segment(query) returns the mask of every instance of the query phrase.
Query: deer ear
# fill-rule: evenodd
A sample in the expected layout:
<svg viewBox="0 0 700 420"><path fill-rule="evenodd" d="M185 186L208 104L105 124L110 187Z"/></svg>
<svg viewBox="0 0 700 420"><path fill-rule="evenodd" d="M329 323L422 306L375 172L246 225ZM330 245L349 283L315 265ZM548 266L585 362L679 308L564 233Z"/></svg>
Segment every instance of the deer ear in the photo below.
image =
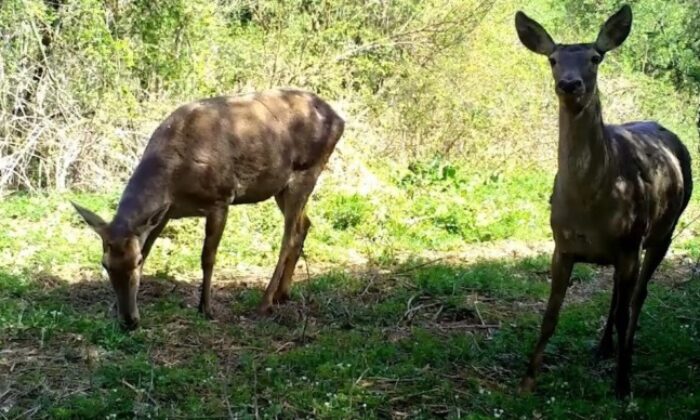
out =
<svg viewBox="0 0 700 420"><path fill-rule="evenodd" d="M518 11L515 16L515 25L519 39L527 48L536 53L549 56L554 51L556 44L547 32L541 25L521 11Z"/></svg>
<svg viewBox="0 0 700 420"><path fill-rule="evenodd" d="M104 236L104 231L107 225L107 224L101 217L89 210L79 205L72 201L70 201L73 206L77 212L90 227L97 233L102 237Z"/></svg>
<svg viewBox="0 0 700 420"><path fill-rule="evenodd" d="M631 30L632 20L632 11L630 5L625 5L606 21L599 32L595 45L598 50L603 53L607 52L616 48L622 44L628 36Z"/></svg>
<svg viewBox="0 0 700 420"><path fill-rule="evenodd" d="M166 204L156 210L148 214L138 221L132 226L132 229L135 234L139 236L146 232L150 231L160 224L167 213L169 209L170 205Z"/></svg>

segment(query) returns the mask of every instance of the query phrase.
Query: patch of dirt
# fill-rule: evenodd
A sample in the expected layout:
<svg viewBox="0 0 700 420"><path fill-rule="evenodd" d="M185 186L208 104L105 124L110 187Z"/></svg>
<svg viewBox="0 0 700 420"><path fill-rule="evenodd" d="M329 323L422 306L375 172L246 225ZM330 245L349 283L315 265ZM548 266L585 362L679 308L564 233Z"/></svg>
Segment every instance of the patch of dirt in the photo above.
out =
<svg viewBox="0 0 700 420"><path fill-rule="evenodd" d="M694 278L698 278L698 267L697 262L693 261L683 254L675 254L671 252L658 268L651 278L651 283L661 284L673 288L686 283ZM595 295L601 292L612 293L613 286L614 282L613 278L614 270L612 267L596 267L592 281L578 281L573 278L566 299L566 303L580 303L588 301Z"/></svg>
<svg viewBox="0 0 700 420"><path fill-rule="evenodd" d="M79 336L69 335L60 343L53 341L48 342L27 340L3 343L3 348L0 352L0 413L6 413L19 403L28 409L18 417L25 418L31 417L40 407L39 403L33 404L39 397L56 399L65 397L70 394L80 393L89 388L90 371L97 366L105 355L104 350L83 340Z"/></svg>
<svg viewBox="0 0 700 420"><path fill-rule="evenodd" d="M442 298L422 295L423 296L415 296L407 302L407 308L402 318L394 328L388 328L383 331L389 341L395 342L410 336L411 326L418 326L440 335L460 333L479 334L489 336L501 327L500 322L491 321L483 317L478 306L479 299L478 295L472 295L460 306L446 301Z"/></svg>

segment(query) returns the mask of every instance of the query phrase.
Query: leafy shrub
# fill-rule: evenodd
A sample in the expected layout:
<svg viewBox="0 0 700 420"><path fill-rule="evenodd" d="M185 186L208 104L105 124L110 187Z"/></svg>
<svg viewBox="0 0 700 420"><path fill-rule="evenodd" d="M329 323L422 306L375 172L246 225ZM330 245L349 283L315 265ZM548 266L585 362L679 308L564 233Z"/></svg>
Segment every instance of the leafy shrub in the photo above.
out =
<svg viewBox="0 0 700 420"><path fill-rule="evenodd" d="M356 227L362 223L370 221L373 211L373 207L366 197L355 194L351 195L336 195L331 198L325 208L324 217L329 220L333 228L339 230L346 230Z"/></svg>
<svg viewBox="0 0 700 420"><path fill-rule="evenodd" d="M0 7L0 162L0 189L104 189L123 182L132 170L152 130L176 105L202 97L289 85L314 91L328 99L345 114L349 122L343 141L353 159L389 172L413 162L429 162L436 156L484 171L553 166L556 140L555 104L545 63L528 53L517 41L511 17L520 8L535 15L562 39L590 39L604 18L620 5L618 0L553 1L493 0L400 0L388 2L299 0L280 2L275 0L226 2L170 0L87 1L7 0ZM625 102L612 95L603 98L606 120L615 121L629 117L661 119L682 137L694 143L698 91L700 19L694 0L634 0L635 28L625 47L611 56L603 68L604 92L623 91ZM463 182L452 177L450 167L429 167L411 167L404 183Z"/></svg>
<svg viewBox="0 0 700 420"><path fill-rule="evenodd" d="M679 87L684 87L700 93L700 9L696 0L566 0L565 2L552 1L553 7L563 7L565 11L557 20L560 26L564 26L563 16L578 16L573 25L578 33L589 33L588 38L592 40L596 31L605 19L625 3L630 4L633 9L634 20L632 32L621 52L624 62L632 69L658 78L670 80Z"/></svg>

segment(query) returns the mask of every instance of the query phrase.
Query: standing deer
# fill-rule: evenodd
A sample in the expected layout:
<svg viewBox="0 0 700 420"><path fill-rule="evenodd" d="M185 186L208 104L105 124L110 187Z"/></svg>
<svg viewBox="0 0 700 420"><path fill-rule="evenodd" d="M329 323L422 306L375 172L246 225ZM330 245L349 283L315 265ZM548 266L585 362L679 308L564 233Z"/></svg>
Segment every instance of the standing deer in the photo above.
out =
<svg viewBox="0 0 700 420"><path fill-rule="evenodd" d="M261 93L232 97L215 97L181 106L162 122L150 138L141 160L130 178L122 196L114 219L109 224L91 211L72 203L79 214L102 239L103 247L102 264L107 271L116 295L118 311L123 325L128 329L136 328L140 320L136 301L142 268L154 242L170 219L202 216L206 218L205 237L201 258L203 276L199 312L211 319L211 280L217 250L226 222L229 205L261 202L273 196L284 217L284 232L277 266L266 290L259 311L265 313L270 311L273 303L284 303L289 297L293 273L311 223L303 210L320 174L344 130L344 122L328 104L314 94L293 90L272 90Z"/></svg>
<svg viewBox="0 0 700 420"><path fill-rule="evenodd" d="M542 323L540 336L532 354L527 372L520 385L521 392L531 392L542 361L544 348L555 329L574 263L581 262L615 266L614 286L608 318L598 350L599 357L611 357L613 352L613 325L617 331L617 368L615 390L619 399L630 394L630 373L634 336L641 308L647 295L647 284L670 246L674 229L691 196L691 161L688 151L676 135L655 122L634 122L621 125L607 125L603 123L597 84L598 67L606 53L621 45L631 31L632 13L629 6L624 6L606 21L593 44L556 44L542 26L521 12L516 13L515 24L519 38L530 51L547 56L552 69L559 106L558 170L551 199L551 224L555 245L551 266L551 291ZM640 268L640 262L642 250L646 251Z"/></svg>

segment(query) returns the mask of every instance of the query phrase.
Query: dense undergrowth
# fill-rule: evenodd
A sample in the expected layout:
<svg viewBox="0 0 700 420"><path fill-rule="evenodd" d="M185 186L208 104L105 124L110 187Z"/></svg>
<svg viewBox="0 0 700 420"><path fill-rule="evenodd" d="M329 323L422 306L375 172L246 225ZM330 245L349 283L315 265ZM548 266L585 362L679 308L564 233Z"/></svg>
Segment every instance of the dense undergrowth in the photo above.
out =
<svg viewBox="0 0 700 420"><path fill-rule="evenodd" d="M349 1L249 1L223 2L170 0L155 3L147 1L88 1L8 0L0 8L0 34L5 41L0 46L0 188L102 190L120 185L127 178L154 127L179 104L212 95L233 94L281 86L293 86L320 93L349 121L334 161L337 170L329 175L339 180L364 180L370 175L385 176L383 169L401 170L412 163L428 161L436 156L490 173L523 168L552 169L555 150L556 106L546 61L529 53L517 40L512 17L519 8L538 18L560 42L592 41L603 19L622 3L618 0L592 1L515 0ZM634 28L624 47L607 56L600 75L606 120L613 123L636 119L656 119L681 136L693 150L697 150L697 117L700 87L700 25L695 0L634 0Z"/></svg>

